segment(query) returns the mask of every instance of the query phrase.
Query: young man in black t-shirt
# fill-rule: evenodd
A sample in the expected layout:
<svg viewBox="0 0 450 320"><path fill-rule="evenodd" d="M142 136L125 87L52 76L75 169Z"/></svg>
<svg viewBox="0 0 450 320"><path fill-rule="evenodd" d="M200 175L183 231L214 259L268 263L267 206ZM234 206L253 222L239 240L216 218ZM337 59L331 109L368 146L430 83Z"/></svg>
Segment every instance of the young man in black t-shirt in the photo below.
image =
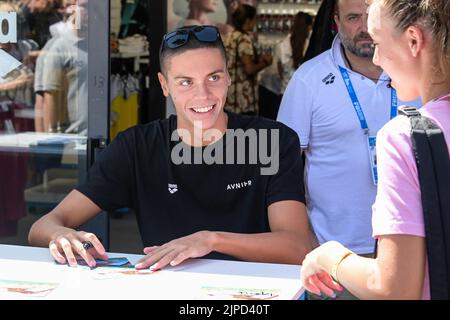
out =
<svg viewBox="0 0 450 320"><path fill-rule="evenodd" d="M298 138L294 131L282 124L270 120L224 112L223 108L230 83L223 45L216 27L198 26L179 29L166 35L161 46L160 61L162 72L158 74L165 97L171 96L178 115L129 129L117 137L101 154L89 173L86 183L77 187L53 210L34 224L30 231L29 240L32 245L49 246L53 256L58 262L76 265L76 255L80 256L91 266L95 265L95 258L106 258L105 248L94 234L74 230L102 211L126 207L132 208L136 213L146 255L135 267L159 269L167 265L176 265L189 258L201 257L279 263L300 264L312 247L311 235L304 202L303 173Z"/></svg>

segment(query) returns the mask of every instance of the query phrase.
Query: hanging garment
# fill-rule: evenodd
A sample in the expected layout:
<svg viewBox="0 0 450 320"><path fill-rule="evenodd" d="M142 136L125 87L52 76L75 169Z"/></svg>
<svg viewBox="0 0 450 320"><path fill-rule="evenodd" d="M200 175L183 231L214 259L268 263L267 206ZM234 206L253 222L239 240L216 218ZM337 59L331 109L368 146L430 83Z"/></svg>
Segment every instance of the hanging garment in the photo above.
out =
<svg viewBox="0 0 450 320"><path fill-rule="evenodd" d="M111 111L110 139L112 140L116 137L118 133L138 124L139 104L138 94L139 92L139 80L131 75L124 77L117 75L112 76L111 92L112 96Z"/></svg>
<svg viewBox="0 0 450 320"><path fill-rule="evenodd" d="M149 11L150 1L146 0L127 0L123 7L121 21L121 27L120 38L124 38L137 33L142 34L149 34L150 32Z"/></svg>

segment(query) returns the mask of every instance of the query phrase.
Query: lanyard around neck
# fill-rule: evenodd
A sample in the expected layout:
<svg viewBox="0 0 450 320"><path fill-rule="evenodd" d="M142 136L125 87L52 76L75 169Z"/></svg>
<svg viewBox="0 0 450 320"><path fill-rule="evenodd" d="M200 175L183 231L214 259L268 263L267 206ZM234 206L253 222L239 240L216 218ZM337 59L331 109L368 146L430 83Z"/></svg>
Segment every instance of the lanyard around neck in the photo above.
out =
<svg viewBox="0 0 450 320"><path fill-rule="evenodd" d="M344 67L338 66L345 84L349 95L356 113L360 122L361 127L365 134L369 134L369 129L366 118L363 111L360 103L353 86L349 75L347 70ZM397 95L395 89L391 87L391 104L390 119L393 119L397 115L398 103Z"/></svg>

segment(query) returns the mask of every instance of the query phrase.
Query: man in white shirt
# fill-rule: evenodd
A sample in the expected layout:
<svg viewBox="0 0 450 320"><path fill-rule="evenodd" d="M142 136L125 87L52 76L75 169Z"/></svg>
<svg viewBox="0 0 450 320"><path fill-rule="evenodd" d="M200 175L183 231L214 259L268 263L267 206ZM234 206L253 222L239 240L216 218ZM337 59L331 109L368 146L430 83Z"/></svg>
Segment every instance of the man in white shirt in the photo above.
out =
<svg viewBox="0 0 450 320"><path fill-rule="evenodd" d="M306 62L297 70L289 83L283 98L277 119L289 126L298 133L302 149L306 155L305 172L305 183L307 191L307 204L310 221L320 244L334 239L358 254L373 255L375 242L372 238L371 219L371 207L376 197L376 169L375 138L378 130L394 116L398 105L407 104L419 107L420 101L404 103L397 100L395 91L391 88L389 77L377 66L372 63L374 44L367 31L367 6L364 0L339 0L335 17L339 32L334 41L331 49Z"/></svg>

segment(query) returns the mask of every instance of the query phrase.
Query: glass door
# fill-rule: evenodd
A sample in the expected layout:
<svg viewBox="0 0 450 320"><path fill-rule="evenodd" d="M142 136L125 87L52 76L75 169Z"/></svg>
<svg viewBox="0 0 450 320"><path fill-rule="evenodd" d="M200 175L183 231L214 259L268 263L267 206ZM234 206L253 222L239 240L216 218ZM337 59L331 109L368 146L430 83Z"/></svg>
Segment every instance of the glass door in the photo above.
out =
<svg viewBox="0 0 450 320"><path fill-rule="evenodd" d="M0 244L28 245L27 237L29 229L35 221L55 207L76 185L84 180L88 169L95 157L107 143L109 90L109 1L83 0L41 0L19 1L0 1ZM108 248L108 218L104 213L82 228L97 233Z"/></svg>

